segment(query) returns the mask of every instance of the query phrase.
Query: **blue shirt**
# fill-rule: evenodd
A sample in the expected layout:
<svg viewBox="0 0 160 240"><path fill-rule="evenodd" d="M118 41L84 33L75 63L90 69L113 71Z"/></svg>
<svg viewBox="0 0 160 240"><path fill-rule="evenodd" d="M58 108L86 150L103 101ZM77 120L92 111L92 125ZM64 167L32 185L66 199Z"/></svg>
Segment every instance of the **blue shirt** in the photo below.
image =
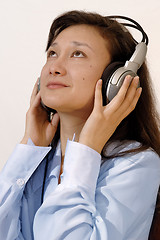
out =
<svg viewBox="0 0 160 240"><path fill-rule="evenodd" d="M61 148L59 143L53 157L53 149L50 147L41 147L35 146L30 142L28 145L18 144L0 174L0 240L87 240L147 240L152 220L155 207L157 193L160 181L160 158L155 152L149 149L139 153L126 155L122 157L112 158L106 161L101 159L101 155L92 149L86 146L76 142L68 140L65 154L63 174L61 176L61 184L58 183L61 161ZM134 148L139 145L136 141L121 145L116 142L109 145L105 150L105 154L109 155L116 152ZM48 153L48 167L45 175L47 155ZM42 192L44 192L42 204Z"/></svg>

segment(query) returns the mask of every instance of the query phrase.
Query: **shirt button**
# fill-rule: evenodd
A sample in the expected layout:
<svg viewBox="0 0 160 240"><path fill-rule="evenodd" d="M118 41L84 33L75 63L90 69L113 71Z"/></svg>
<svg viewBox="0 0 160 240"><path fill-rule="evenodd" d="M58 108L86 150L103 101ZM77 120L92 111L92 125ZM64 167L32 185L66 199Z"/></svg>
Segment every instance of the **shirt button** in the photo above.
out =
<svg viewBox="0 0 160 240"><path fill-rule="evenodd" d="M25 183L24 179L20 179L22 178L19 179L15 182L18 184L16 185L23 186Z"/></svg>

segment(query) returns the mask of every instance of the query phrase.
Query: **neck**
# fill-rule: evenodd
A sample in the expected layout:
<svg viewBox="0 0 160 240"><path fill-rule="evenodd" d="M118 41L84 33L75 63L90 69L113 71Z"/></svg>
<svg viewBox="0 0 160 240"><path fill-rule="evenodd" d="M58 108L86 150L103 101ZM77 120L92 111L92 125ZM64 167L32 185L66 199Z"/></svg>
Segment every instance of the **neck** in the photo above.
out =
<svg viewBox="0 0 160 240"><path fill-rule="evenodd" d="M79 140L79 136L84 125L88 117L88 114L78 114L78 116L75 112L74 114L68 113L59 113L60 119L60 135L61 145L62 157L64 157L65 153L66 144L68 139L71 140L73 139L75 133L75 141L77 141Z"/></svg>

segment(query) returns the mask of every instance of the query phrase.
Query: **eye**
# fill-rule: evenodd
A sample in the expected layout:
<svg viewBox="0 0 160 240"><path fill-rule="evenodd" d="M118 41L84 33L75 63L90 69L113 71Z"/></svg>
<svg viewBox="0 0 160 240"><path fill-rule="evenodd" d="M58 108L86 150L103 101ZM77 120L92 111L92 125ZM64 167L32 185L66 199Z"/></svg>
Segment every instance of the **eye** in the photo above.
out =
<svg viewBox="0 0 160 240"><path fill-rule="evenodd" d="M81 58L85 57L85 55L82 51L76 50L77 51L73 52L72 57Z"/></svg>
<svg viewBox="0 0 160 240"><path fill-rule="evenodd" d="M56 57L57 55L55 51L51 50L47 53L47 57Z"/></svg>

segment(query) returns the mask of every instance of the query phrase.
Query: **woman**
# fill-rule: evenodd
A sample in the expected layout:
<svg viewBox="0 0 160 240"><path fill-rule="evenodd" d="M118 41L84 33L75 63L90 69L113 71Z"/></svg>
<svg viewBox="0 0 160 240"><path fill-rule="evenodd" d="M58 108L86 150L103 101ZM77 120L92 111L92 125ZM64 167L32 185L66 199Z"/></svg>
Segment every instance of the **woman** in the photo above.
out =
<svg viewBox="0 0 160 240"><path fill-rule="evenodd" d="M129 239L140 240L147 239L152 221L160 179L160 145L159 133L146 64L142 65L138 72L140 79L141 87L139 87L139 77L127 76L119 92L110 103L105 106L102 105L102 85L101 76L106 66L115 61L125 61L130 58L134 51L136 44L130 33L115 20L95 14L76 11L72 11L61 16L53 22L50 31L47 48L47 60L42 70L40 80L40 89L38 93L37 80L32 94L30 107L27 113L25 134L22 140L18 145L1 173L0 184L1 192L0 225L1 239L9 240L18 239L37 240L48 239L86 239L125 240ZM48 115L42 105L50 109L54 109L58 112L48 122Z"/></svg>

